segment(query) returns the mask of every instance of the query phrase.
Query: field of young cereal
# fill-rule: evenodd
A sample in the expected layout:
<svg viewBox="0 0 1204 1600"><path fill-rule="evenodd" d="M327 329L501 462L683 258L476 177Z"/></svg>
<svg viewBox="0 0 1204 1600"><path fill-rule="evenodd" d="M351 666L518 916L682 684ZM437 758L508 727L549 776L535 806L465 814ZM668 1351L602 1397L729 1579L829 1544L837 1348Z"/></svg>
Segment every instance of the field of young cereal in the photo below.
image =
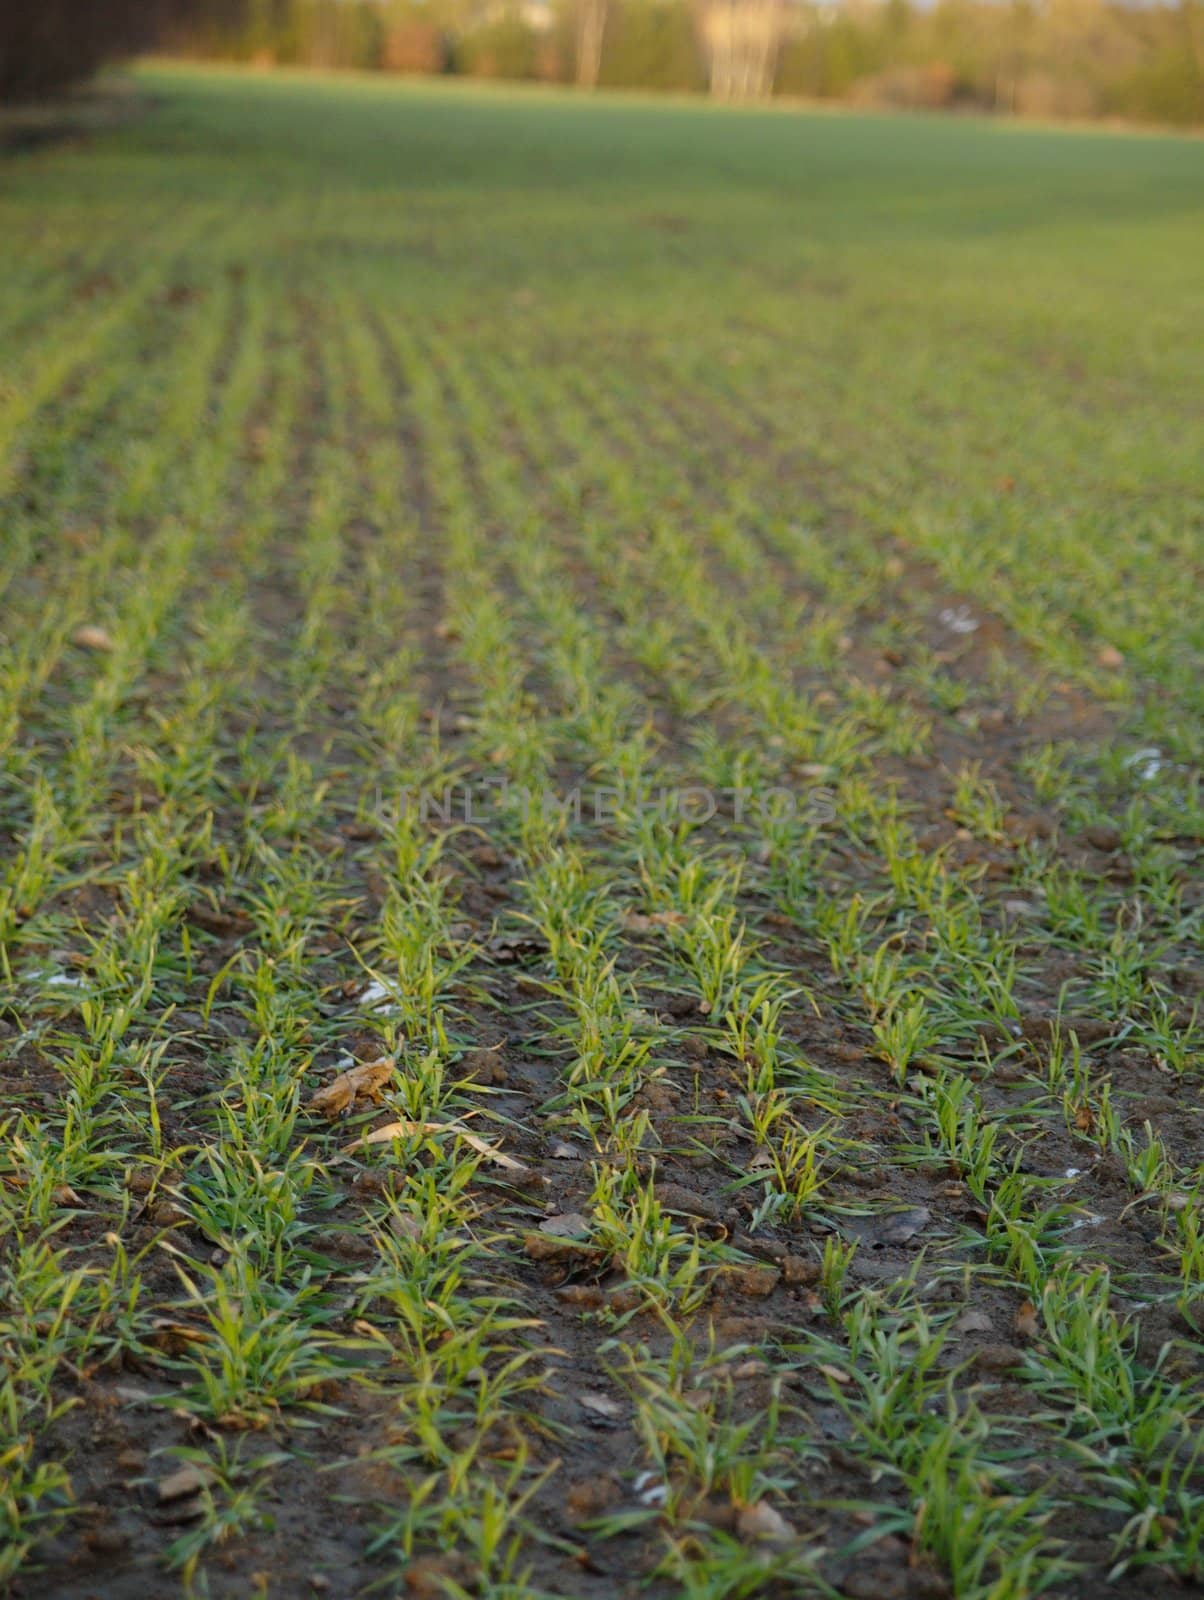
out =
<svg viewBox="0 0 1204 1600"><path fill-rule="evenodd" d="M145 114L89 139L7 156L0 167L0 538L2 545L0 1008L0 1580L23 1597L270 1596L827 1596L919 1600L1195 1593L1204 1577L1204 1179L1200 1134L1200 568L1204 507L1204 142L896 120L164 68L139 74Z"/></svg>

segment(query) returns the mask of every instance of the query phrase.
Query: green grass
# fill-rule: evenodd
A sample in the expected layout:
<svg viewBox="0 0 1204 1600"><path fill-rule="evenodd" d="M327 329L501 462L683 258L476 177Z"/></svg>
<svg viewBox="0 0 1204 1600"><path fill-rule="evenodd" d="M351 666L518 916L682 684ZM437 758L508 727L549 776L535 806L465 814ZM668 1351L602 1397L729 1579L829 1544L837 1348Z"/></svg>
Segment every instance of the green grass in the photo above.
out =
<svg viewBox="0 0 1204 1600"><path fill-rule="evenodd" d="M69 1593L85 1560L108 1595L354 1592L528 1595L946 1594L973 1600L1161 1591L1204 1581L1199 793L1203 151L1198 141L337 79L157 67L139 71L147 114L92 140L7 159L0 174L0 757L0 1224L0 1582ZM328 1122L308 1102L353 1061L396 1060L384 1090Z"/></svg>

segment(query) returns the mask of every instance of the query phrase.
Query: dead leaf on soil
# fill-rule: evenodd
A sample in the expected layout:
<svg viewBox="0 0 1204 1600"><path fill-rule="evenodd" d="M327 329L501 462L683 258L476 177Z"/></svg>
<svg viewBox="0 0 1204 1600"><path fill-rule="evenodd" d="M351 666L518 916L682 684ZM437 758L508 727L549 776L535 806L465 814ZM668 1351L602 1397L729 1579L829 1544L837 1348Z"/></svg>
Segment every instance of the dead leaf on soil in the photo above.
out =
<svg viewBox="0 0 1204 1600"><path fill-rule="evenodd" d="M994 1325L991 1319L983 1313L970 1308L957 1318L953 1326L954 1332L960 1335L972 1333L992 1331Z"/></svg>
<svg viewBox="0 0 1204 1600"><path fill-rule="evenodd" d="M530 1174L531 1169L475 1135L458 1122L439 1123L399 1120L385 1125L361 1137L345 1148L344 1154L352 1154L363 1148L417 1135L450 1133L460 1138L473 1149L493 1163L515 1173Z"/></svg>
<svg viewBox="0 0 1204 1600"><path fill-rule="evenodd" d="M871 1248L904 1245L926 1227L931 1220L931 1211L923 1205L881 1213L867 1217L847 1219L843 1228L855 1235Z"/></svg>
<svg viewBox="0 0 1204 1600"><path fill-rule="evenodd" d="M1014 1327L1017 1336L1023 1339L1032 1339L1038 1336L1039 1328L1038 1315L1032 1301L1025 1299L1015 1312Z"/></svg>
<svg viewBox="0 0 1204 1600"><path fill-rule="evenodd" d="M817 1363L817 1370L832 1381L841 1386L848 1386L852 1381L851 1375L839 1367L826 1363Z"/></svg>
<svg viewBox="0 0 1204 1600"><path fill-rule="evenodd" d="M72 633L72 641L77 647L99 653L111 653L115 647L112 637L103 627L91 624L83 624Z"/></svg>
<svg viewBox="0 0 1204 1600"><path fill-rule="evenodd" d="M569 1239L579 1239L588 1236L591 1229L590 1220L582 1213L571 1212L551 1215L540 1224L539 1232L556 1238Z"/></svg>
<svg viewBox="0 0 1204 1600"><path fill-rule="evenodd" d="M660 928L678 926L686 921L684 913L676 910L663 910L646 914L633 911L624 912L623 925L628 932L637 933L646 933Z"/></svg>
<svg viewBox="0 0 1204 1600"><path fill-rule="evenodd" d="M374 1061L355 1065L342 1072L327 1085L316 1092L307 1104L310 1110L330 1118L346 1115L360 1098L376 1104L381 1103L384 1088L392 1076L395 1068L394 1057L382 1057Z"/></svg>
<svg viewBox="0 0 1204 1600"><path fill-rule="evenodd" d="M159 1504L170 1504L198 1494L213 1481L214 1475L211 1469L199 1464L186 1464L157 1482L157 1492Z"/></svg>
<svg viewBox="0 0 1204 1600"><path fill-rule="evenodd" d="M538 1230L525 1235L524 1246L527 1255L535 1260L548 1260L579 1252L594 1253L594 1247L588 1243L590 1220L580 1213L567 1213L547 1217Z"/></svg>
<svg viewBox="0 0 1204 1600"><path fill-rule="evenodd" d="M737 1532L744 1541L755 1543L784 1544L793 1541L796 1536L795 1528L766 1500L740 1509L736 1523Z"/></svg>
<svg viewBox="0 0 1204 1600"><path fill-rule="evenodd" d="M490 940L486 947L487 952L500 963L514 963L520 961L523 957L540 953L545 949L545 942L531 932L501 933Z"/></svg>
<svg viewBox="0 0 1204 1600"><path fill-rule="evenodd" d="M583 1393L577 1397L581 1408L592 1416L607 1419L617 1419L623 1415L624 1409L621 1404L605 1394L597 1393Z"/></svg>
<svg viewBox="0 0 1204 1600"><path fill-rule="evenodd" d="M169 1355L187 1354L193 1346L206 1342L209 1336L207 1331L167 1318L154 1318L152 1324L152 1334L148 1342Z"/></svg>
<svg viewBox="0 0 1204 1600"><path fill-rule="evenodd" d="M607 1298L601 1288L594 1284L568 1284L556 1289L556 1298L564 1304L584 1310L600 1309Z"/></svg>

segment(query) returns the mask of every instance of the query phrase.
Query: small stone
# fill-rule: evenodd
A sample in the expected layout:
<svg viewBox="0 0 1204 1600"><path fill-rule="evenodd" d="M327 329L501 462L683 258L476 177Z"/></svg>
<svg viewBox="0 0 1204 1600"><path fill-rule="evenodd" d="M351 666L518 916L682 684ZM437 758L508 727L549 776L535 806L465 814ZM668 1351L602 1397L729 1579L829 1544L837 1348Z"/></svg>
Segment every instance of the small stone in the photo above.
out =
<svg viewBox="0 0 1204 1600"><path fill-rule="evenodd" d="M187 1464L160 1480L157 1485L157 1493L160 1504L168 1504L184 1500L200 1493L213 1479L213 1473L209 1468L196 1464Z"/></svg>

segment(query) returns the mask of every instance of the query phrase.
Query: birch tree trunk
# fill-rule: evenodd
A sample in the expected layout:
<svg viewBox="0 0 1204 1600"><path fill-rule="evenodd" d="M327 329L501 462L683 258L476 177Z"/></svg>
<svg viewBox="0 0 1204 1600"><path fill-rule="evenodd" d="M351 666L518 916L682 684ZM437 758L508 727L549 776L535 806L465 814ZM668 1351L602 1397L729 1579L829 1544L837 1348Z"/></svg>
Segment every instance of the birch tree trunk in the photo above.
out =
<svg viewBox="0 0 1204 1600"><path fill-rule="evenodd" d="M600 70L601 56L607 17L607 0L577 0L576 79L578 86L591 89L597 86Z"/></svg>
<svg viewBox="0 0 1204 1600"><path fill-rule="evenodd" d="M710 93L717 99L767 98L772 92L782 28L781 0L710 0L703 11L702 33L708 61Z"/></svg>

